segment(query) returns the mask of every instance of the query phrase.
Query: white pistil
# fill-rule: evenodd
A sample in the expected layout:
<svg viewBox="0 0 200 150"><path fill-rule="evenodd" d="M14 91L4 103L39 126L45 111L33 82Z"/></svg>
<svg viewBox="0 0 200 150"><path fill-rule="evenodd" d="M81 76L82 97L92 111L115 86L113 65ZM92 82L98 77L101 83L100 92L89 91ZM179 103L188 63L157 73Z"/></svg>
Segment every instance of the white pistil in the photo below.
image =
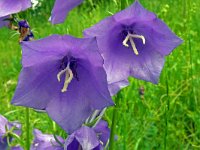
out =
<svg viewBox="0 0 200 150"><path fill-rule="evenodd" d="M133 39L136 38L138 38L142 40L143 44L145 44L145 37L141 35L132 34L128 33L128 34L125 39L124 38L123 44L125 47L129 47L129 45L127 43L129 40L131 44L133 50L136 55L140 55L139 54L134 41Z"/></svg>
<svg viewBox="0 0 200 150"><path fill-rule="evenodd" d="M73 75L72 71L69 66L71 64L69 63L65 69L60 71L57 75L57 79L60 83L61 79L61 75L65 73L65 80L64 85L61 91L62 92L66 92L69 84L72 80L73 79Z"/></svg>

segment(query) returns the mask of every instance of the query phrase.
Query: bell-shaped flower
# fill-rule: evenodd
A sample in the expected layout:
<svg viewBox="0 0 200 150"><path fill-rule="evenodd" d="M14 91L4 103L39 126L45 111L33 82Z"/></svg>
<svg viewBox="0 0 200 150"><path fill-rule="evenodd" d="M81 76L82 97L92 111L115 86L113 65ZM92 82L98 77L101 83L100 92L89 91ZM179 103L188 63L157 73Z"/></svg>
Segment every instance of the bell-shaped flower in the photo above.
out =
<svg viewBox="0 0 200 150"><path fill-rule="evenodd" d="M34 136L34 140L31 146L30 150L64 150L63 144L64 146L64 139L63 141L62 137L58 136L54 136L49 134L43 134L40 130L36 129L33 132Z"/></svg>
<svg viewBox="0 0 200 150"><path fill-rule="evenodd" d="M23 67L20 74L18 83L15 94L12 101L14 105L26 106L41 110L46 110L50 117L62 127L66 131L70 133L81 126L84 122L92 113L96 109L100 110L108 106L113 105L108 89L105 70L103 68L103 60L98 51L97 43L95 38L87 38L81 39L66 35L62 36L58 35L53 35L46 38L39 40L28 42L22 42L22 63Z"/></svg>
<svg viewBox="0 0 200 150"><path fill-rule="evenodd" d="M21 125L19 123L15 122L8 122L8 120L4 117L1 115L0 116L0 150L6 150L8 147L8 139L10 143L11 142L13 138L12 139L12 135L10 135L11 133L15 134L19 136L21 133ZM13 150L15 149L19 149L19 150L22 148L20 147L12 147L9 149Z"/></svg>
<svg viewBox="0 0 200 150"><path fill-rule="evenodd" d="M106 122L102 120L95 126L97 127L92 128L85 126L83 126L70 135L68 137L65 143L65 146L66 150L79 150L77 149L86 150L103 150L103 149L106 145L108 141L110 133L110 129L108 127L107 122Z"/></svg>
<svg viewBox="0 0 200 150"><path fill-rule="evenodd" d="M51 19L52 24L58 24L64 22L69 12L74 8L79 5L84 1L82 0L55 0L55 3L52 11L51 14L50 21Z"/></svg>
<svg viewBox="0 0 200 150"><path fill-rule="evenodd" d="M108 82L112 87L111 91L116 92L115 86L114 85L122 82L126 83L129 76L132 76L136 78L154 83L158 83L158 80L165 61L165 56L170 54L176 47L182 43L182 40L173 33L164 22L157 18L155 14L143 8L143 6L136 0L131 6L124 10L115 14L114 15L103 20L92 27L84 31L85 37L96 37L98 45L105 62L104 66L108 77Z"/></svg>
<svg viewBox="0 0 200 150"><path fill-rule="evenodd" d="M13 14L17 13L21 11L23 11L30 7L31 7L31 0L0 0L0 18L3 17Z"/></svg>
<svg viewBox="0 0 200 150"><path fill-rule="evenodd" d="M34 38L33 32L32 32L28 23L26 20L22 20L18 22L19 34L20 32L19 42L26 41L32 41Z"/></svg>

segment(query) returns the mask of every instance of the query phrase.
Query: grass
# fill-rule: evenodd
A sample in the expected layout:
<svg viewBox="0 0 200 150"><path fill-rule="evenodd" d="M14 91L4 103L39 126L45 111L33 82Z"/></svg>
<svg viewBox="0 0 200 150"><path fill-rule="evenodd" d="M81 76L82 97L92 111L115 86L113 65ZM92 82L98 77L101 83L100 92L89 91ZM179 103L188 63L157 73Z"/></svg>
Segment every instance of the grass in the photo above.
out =
<svg viewBox="0 0 200 150"><path fill-rule="evenodd" d="M140 0L144 7L156 13L161 19L165 21L174 32L184 40L184 43L180 46L171 54L166 58L165 66L161 75L159 84L155 85L131 78L130 79L131 85L121 91L119 99L115 99L118 104L116 110L116 134L118 138L115 142L115 149L124 150L200 150L200 93L199 89L200 83L200 48L199 38L200 34L199 10L200 4L199 0L161 0L150 1L146 0ZM81 37L83 30L91 26L107 16L120 10L121 8L120 1L116 0L99 0L87 1L82 5L72 11L64 24L53 26L47 21L54 1L46 2L39 9L34 12L30 10L28 12L20 14L28 20L34 31L36 38L40 38L45 37L51 34L70 34L76 36ZM9 104L13 94L17 83L17 79L21 68L20 59L21 61L21 52L17 35L13 36L14 32L3 27L0 32L0 113L12 121L19 120L23 126L23 131L22 138L26 139L26 124L25 115L26 109L23 107L16 107ZM66 135L62 129L54 124L46 114L40 113L30 110L30 131L34 128L40 129L45 133L51 133L53 132L66 138ZM111 127L112 117L112 108L109 108L105 116ZM132 0L124 0L123 7L131 4ZM140 96L139 91L140 88L144 88L144 96ZM30 132L32 140L33 136Z"/></svg>

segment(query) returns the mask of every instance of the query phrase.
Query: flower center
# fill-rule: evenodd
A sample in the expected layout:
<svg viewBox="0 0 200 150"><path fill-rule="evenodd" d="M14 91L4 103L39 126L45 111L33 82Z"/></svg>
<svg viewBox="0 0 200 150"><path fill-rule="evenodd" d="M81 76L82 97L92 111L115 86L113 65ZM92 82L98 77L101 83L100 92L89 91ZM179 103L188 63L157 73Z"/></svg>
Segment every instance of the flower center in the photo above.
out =
<svg viewBox="0 0 200 150"><path fill-rule="evenodd" d="M73 78L76 78L78 81L78 78L76 70L77 66L77 62L76 59L72 58L74 57L68 58L66 55L62 60L61 66L60 67L62 70L57 74L57 78L58 82L61 82L61 76L65 74L65 78L63 88L62 87L61 92L66 92L69 84L70 84Z"/></svg>
<svg viewBox="0 0 200 150"><path fill-rule="evenodd" d="M144 45L145 43L145 37L141 35L133 34L132 34L128 32L127 36L125 38L122 43L124 43L122 44L126 47L129 47L128 41L130 41L131 46L135 54L135 55L139 55L138 51L136 47L136 45L133 39L136 38L141 39Z"/></svg>

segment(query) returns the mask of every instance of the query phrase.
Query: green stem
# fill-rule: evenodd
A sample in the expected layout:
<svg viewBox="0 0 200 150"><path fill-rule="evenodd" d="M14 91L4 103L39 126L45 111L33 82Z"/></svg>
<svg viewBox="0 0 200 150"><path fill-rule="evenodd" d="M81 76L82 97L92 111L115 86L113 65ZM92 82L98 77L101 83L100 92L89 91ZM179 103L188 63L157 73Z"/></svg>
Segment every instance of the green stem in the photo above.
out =
<svg viewBox="0 0 200 150"><path fill-rule="evenodd" d="M13 137L18 141L19 141L19 142L21 146L24 145L24 144L21 138L16 134L12 132L10 133L9 134Z"/></svg>
<svg viewBox="0 0 200 150"><path fill-rule="evenodd" d="M126 7L126 2L127 4L126 0L121 0L121 10L125 9Z"/></svg>
<svg viewBox="0 0 200 150"><path fill-rule="evenodd" d="M168 71L166 71L166 94L167 102L165 108L165 130L164 145L164 150L168 149L167 148L167 144L168 130L168 113L170 105L169 107L170 103L169 102L169 91L168 76ZM168 60L166 63L166 68L168 68Z"/></svg>
<svg viewBox="0 0 200 150"><path fill-rule="evenodd" d="M116 104L113 109L112 123L110 136L109 143L109 150L114 150L114 143L115 129L116 125L117 113L118 105L121 98L121 94L120 91L117 95L115 100Z"/></svg>
<svg viewBox="0 0 200 150"><path fill-rule="evenodd" d="M29 150L30 148L30 129L29 131L30 127L30 119L29 121L30 115L29 108L26 108L26 150Z"/></svg>
<svg viewBox="0 0 200 150"><path fill-rule="evenodd" d="M110 145L109 150L114 150L114 138L115 132L116 120L117 116L116 118L117 114L116 116L117 110L116 105L113 110L112 123L110 136L110 140L109 141L110 144L109 147Z"/></svg>

